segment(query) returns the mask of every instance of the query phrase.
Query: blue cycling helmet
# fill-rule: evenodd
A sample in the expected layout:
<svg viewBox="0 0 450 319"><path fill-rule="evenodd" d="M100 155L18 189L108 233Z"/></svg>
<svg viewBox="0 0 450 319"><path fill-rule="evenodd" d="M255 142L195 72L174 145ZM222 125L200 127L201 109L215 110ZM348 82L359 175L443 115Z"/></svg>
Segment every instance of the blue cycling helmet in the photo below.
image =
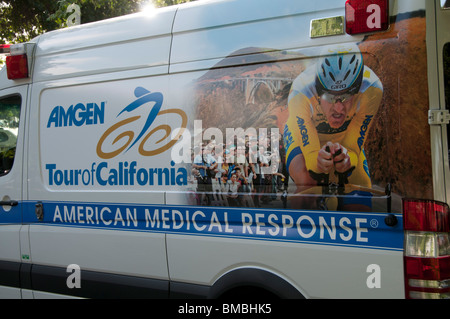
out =
<svg viewBox="0 0 450 319"><path fill-rule="evenodd" d="M363 77L363 67L364 69L363 57L357 45L355 44L343 44L323 52L322 57L317 65L316 82L316 87L319 94L328 93L337 95L344 94L356 94L360 89Z"/></svg>

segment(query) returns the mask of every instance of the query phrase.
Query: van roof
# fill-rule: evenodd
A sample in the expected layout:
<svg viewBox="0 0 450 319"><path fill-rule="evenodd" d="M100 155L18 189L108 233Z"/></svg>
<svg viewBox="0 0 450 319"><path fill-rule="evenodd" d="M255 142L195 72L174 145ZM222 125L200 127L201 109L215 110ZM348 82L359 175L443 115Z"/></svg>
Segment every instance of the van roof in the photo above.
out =
<svg viewBox="0 0 450 319"><path fill-rule="evenodd" d="M195 63L197 69L201 60L205 69L217 63L214 59L222 59L236 51L247 47L264 48L286 48L287 43L293 47L303 46L309 40L310 17L306 17L305 12L344 15L344 5L334 0L320 0L320 5L313 1L283 0L248 0L244 1L224 0L201 0L181 5L161 8L150 14L145 12L54 31L36 38L36 48L33 78L35 82L64 78L121 71L146 70L146 75L155 75L189 70L185 63ZM171 71L169 64L175 66ZM343 39L332 39L339 42Z"/></svg>
<svg viewBox="0 0 450 319"><path fill-rule="evenodd" d="M344 1L329 0L315 1L283 0L247 0L243 1L227 0L199 0L179 5L157 9L152 13L144 12L63 29L46 33L32 40L36 44L32 75L35 82L122 71L145 70L145 75L167 74L171 72L182 72L197 69L208 69L226 57L245 48L286 49L331 44L348 41L360 41L359 37L351 37L346 35L330 37L323 39L310 39L310 19L344 15ZM15 84L1 84L7 79L4 70L0 76L0 88Z"/></svg>

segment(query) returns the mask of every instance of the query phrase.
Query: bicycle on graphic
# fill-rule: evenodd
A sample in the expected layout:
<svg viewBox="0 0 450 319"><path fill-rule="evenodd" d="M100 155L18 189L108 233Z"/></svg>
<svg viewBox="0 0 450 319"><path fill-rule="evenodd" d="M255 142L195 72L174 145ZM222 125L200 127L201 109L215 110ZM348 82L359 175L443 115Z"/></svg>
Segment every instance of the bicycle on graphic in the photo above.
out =
<svg viewBox="0 0 450 319"><path fill-rule="evenodd" d="M381 199L386 199L386 211L390 214L392 201L391 190L391 184L387 184L384 191L358 185L349 184L348 176L354 171L354 167L343 173L334 173L337 177L337 182L330 181L330 174L309 172L311 178L315 180L317 184L293 196L303 196L311 199L315 202L313 206L318 210L331 211L341 211L346 210L351 204L357 210L362 211L367 210L371 210L372 206L372 199L376 196ZM334 155L339 155L339 152Z"/></svg>

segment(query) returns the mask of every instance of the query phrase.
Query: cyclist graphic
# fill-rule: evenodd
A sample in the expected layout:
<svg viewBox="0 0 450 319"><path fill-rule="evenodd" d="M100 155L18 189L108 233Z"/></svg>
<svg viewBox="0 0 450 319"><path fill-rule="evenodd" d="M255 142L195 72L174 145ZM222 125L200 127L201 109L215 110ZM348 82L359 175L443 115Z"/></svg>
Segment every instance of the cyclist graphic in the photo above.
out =
<svg viewBox="0 0 450 319"><path fill-rule="evenodd" d="M327 181L337 180L338 176L343 177L346 183L358 185L370 188L371 182L364 150L364 145L373 119L377 112L382 98L383 90L382 84L376 74L364 64L362 55L357 45L353 44L339 46L326 51L316 64L306 69L293 83L288 101L289 116L284 131L284 141L286 152L286 165L290 175L297 187L296 194L301 193L307 189L321 184L323 177ZM347 205L353 205L352 210L357 209L367 210L371 204L367 197L349 196L352 200L347 200ZM296 196L292 202L292 206L299 208L316 208L312 200L305 196Z"/></svg>

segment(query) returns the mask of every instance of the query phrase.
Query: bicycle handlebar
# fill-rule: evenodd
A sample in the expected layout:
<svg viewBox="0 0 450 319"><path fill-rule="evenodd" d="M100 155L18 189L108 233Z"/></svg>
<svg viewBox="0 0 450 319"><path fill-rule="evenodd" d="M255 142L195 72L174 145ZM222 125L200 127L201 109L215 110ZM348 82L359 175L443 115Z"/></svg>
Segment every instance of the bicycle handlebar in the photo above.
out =
<svg viewBox="0 0 450 319"><path fill-rule="evenodd" d="M316 173L311 170L308 171L311 177L312 178L317 182L318 186L329 186L330 182L329 174L327 173ZM343 187L344 185L349 183L348 178L348 177L353 171L356 167L353 166L348 170L342 173L336 172L335 170L335 175L338 176L338 185L339 187ZM340 149L333 155L333 159L334 158L338 156L342 153L342 149ZM329 153L331 152L331 151L328 145L325 150Z"/></svg>
<svg viewBox="0 0 450 319"><path fill-rule="evenodd" d="M318 186L328 186L329 184L329 174L325 173L315 173L314 171L310 170L308 171L312 179L313 179L316 181Z"/></svg>

